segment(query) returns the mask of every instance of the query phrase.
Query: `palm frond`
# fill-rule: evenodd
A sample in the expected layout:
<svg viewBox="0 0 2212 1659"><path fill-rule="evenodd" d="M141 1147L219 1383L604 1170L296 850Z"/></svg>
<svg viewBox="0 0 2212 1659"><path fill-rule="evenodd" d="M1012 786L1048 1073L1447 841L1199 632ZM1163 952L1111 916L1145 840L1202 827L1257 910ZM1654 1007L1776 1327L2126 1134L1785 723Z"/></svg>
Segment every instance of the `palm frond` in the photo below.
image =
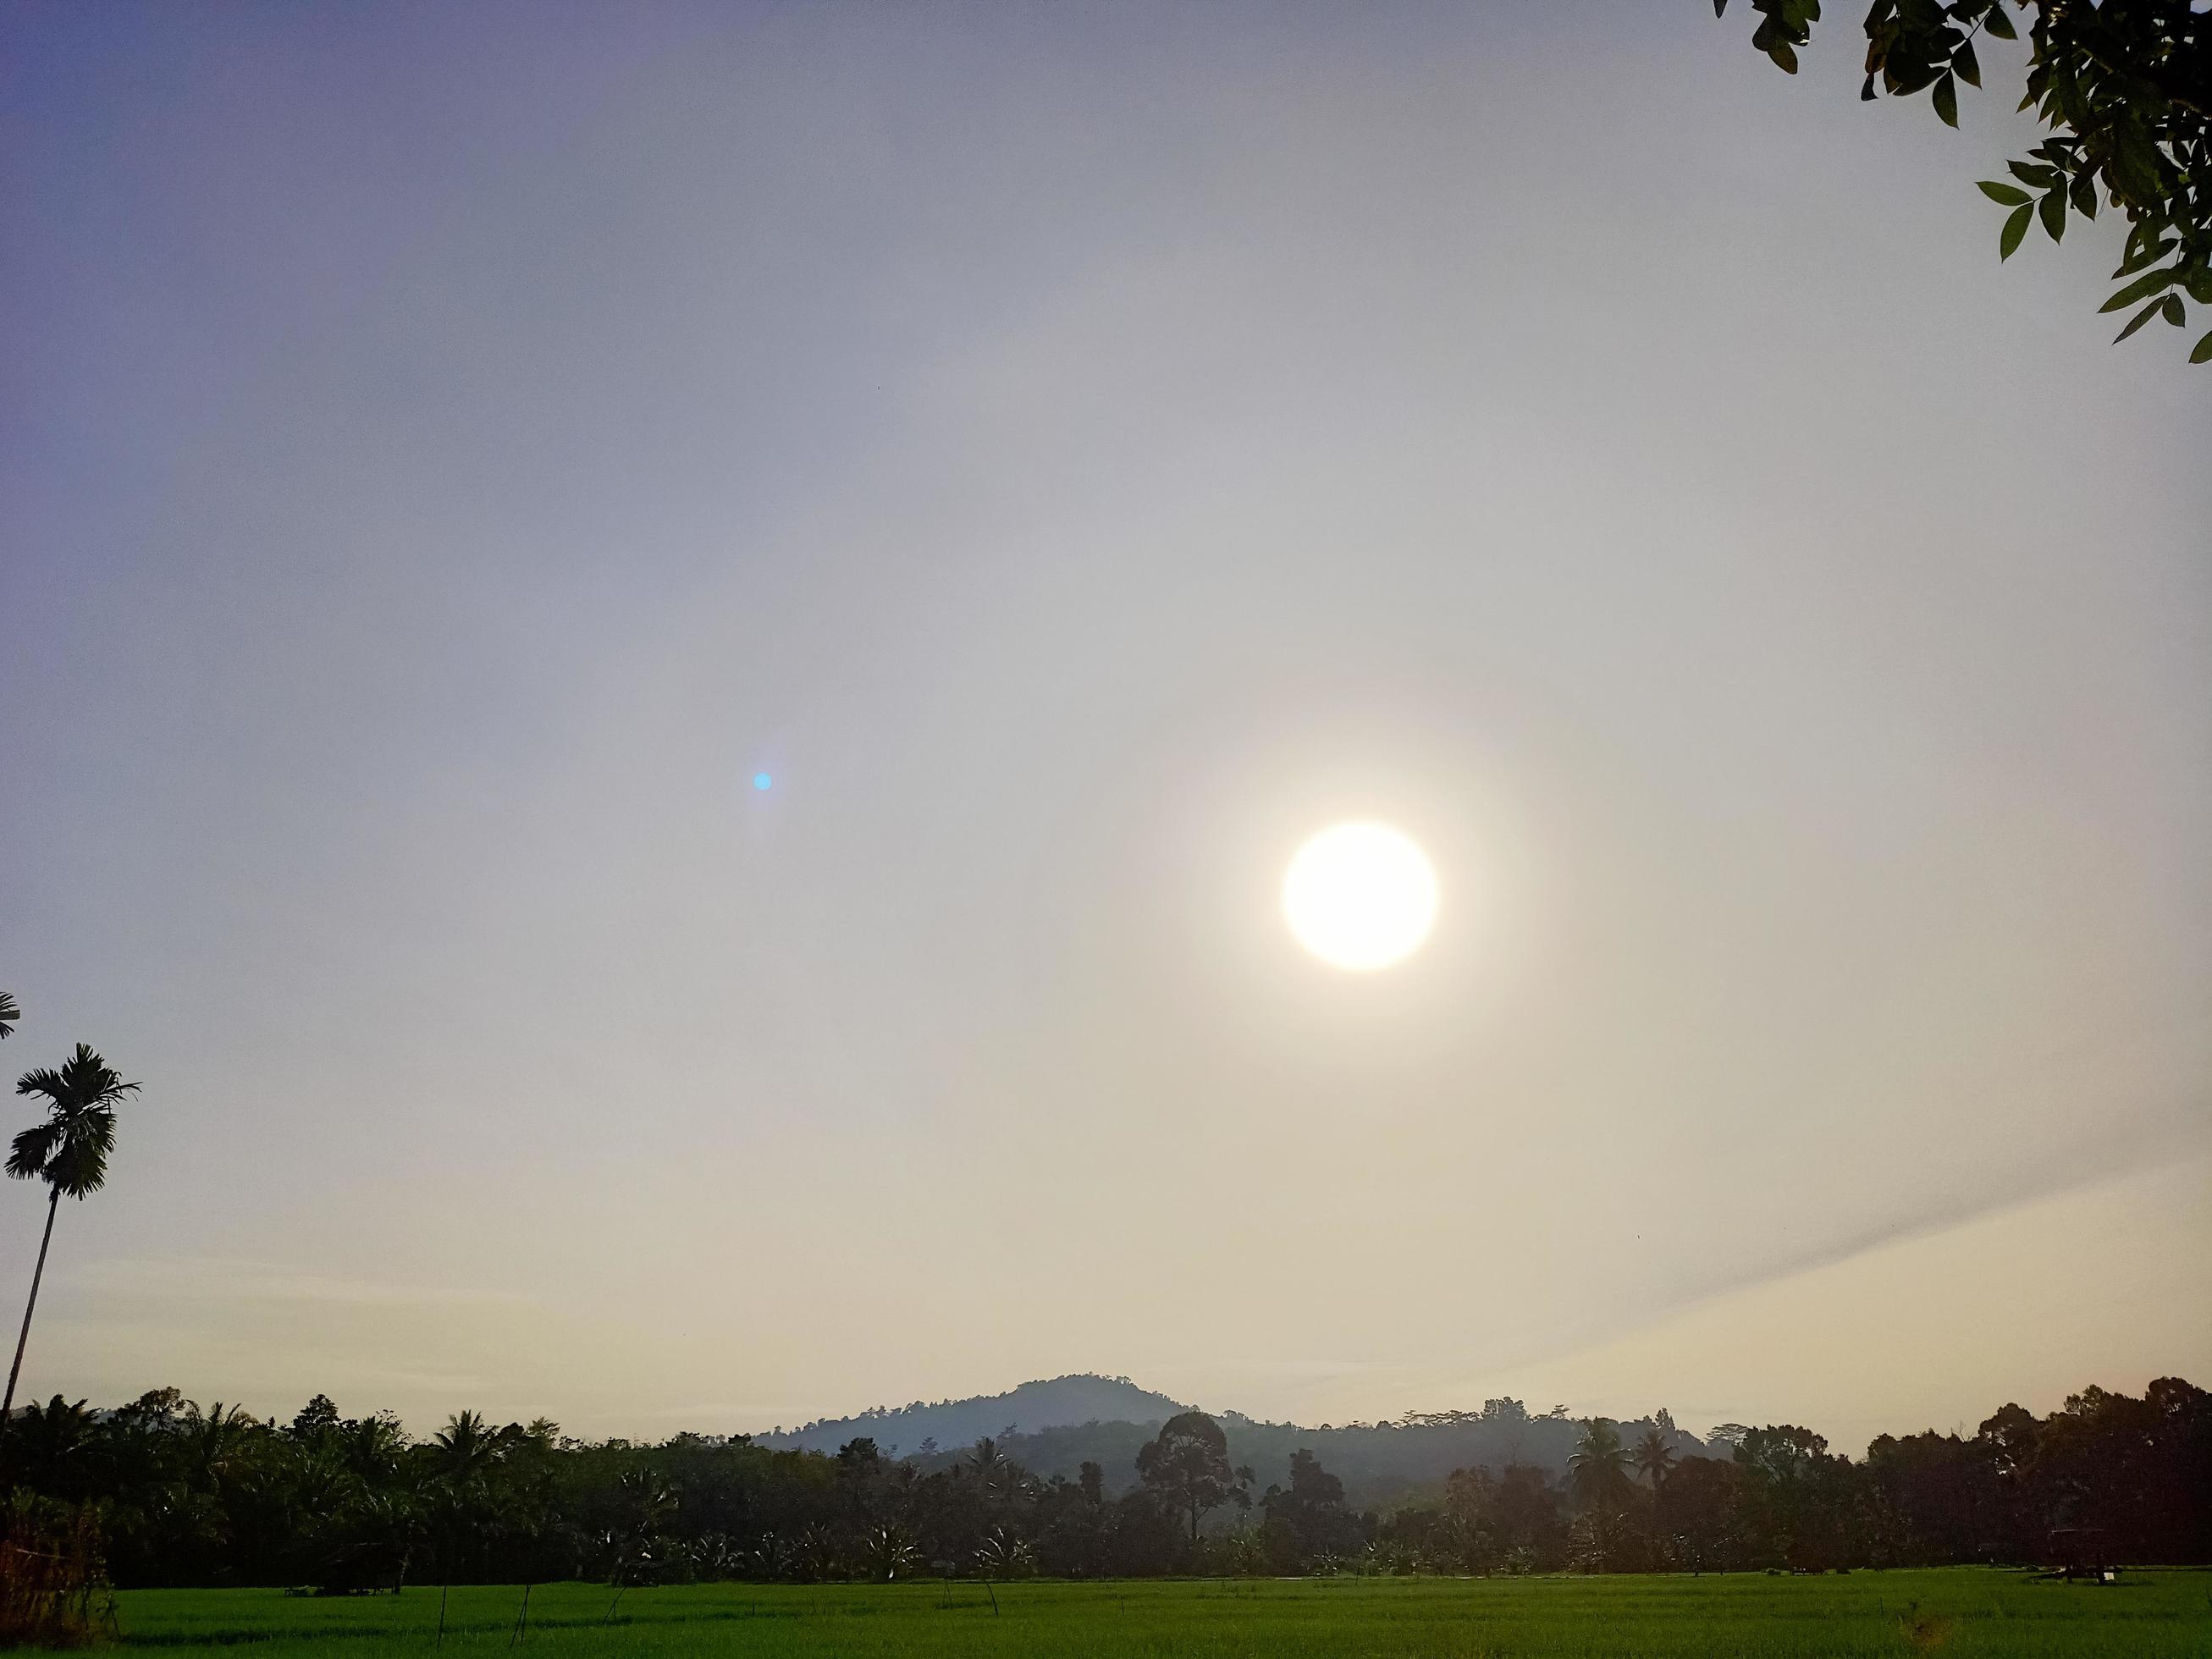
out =
<svg viewBox="0 0 2212 1659"><path fill-rule="evenodd" d="M11 1035L11 1027L20 1018L20 1008L14 997L9 994L0 993L0 1040Z"/></svg>
<svg viewBox="0 0 2212 1659"><path fill-rule="evenodd" d="M79 1113L64 1121L62 1144L50 1158L44 1172L47 1180L69 1196L80 1199L104 1186L106 1160L113 1146L115 1121L112 1109L100 1105Z"/></svg>
<svg viewBox="0 0 2212 1659"><path fill-rule="evenodd" d="M19 1078L16 1086L16 1093L24 1095L37 1094L58 1101L65 1091L65 1085L59 1073L50 1067L40 1067L26 1073Z"/></svg>
<svg viewBox="0 0 2212 1659"><path fill-rule="evenodd" d="M43 1176L64 1130L63 1123L52 1120L20 1132L14 1139L5 1170L12 1178L28 1179Z"/></svg>

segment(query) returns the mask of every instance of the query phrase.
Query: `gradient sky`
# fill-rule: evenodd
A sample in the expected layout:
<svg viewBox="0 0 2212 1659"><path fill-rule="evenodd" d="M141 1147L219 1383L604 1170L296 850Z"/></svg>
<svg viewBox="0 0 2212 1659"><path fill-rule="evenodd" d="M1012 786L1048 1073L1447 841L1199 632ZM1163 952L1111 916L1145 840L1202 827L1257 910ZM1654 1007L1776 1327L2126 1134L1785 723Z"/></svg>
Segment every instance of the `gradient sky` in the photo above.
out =
<svg viewBox="0 0 2212 1659"><path fill-rule="evenodd" d="M1699 0L1602 6L21 6L6 14L0 89L0 981L24 1004L15 1071L90 1041L144 1085L104 1194L64 1212L23 1387L113 1401L161 1382L287 1414L313 1389L428 1427L463 1405L601 1433L741 1429L1091 1369L1255 1415L1340 1421L1525 1393L1538 1407L1808 1423L1844 1443L2175 1372L2212 1382L2212 493L2205 374L2167 329L2108 348L2109 223L1996 262L1998 215L1972 186L2029 141L2005 94L1971 98L1957 134L1919 107L1862 106L1849 17L1785 78ZM1400 969L1346 977L1300 954L1275 913L1280 869L1305 833L1351 815L1392 820L1428 848L1444 894L1435 937ZM0 1191L0 1290L27 1279L43 1206Z"/></svg>

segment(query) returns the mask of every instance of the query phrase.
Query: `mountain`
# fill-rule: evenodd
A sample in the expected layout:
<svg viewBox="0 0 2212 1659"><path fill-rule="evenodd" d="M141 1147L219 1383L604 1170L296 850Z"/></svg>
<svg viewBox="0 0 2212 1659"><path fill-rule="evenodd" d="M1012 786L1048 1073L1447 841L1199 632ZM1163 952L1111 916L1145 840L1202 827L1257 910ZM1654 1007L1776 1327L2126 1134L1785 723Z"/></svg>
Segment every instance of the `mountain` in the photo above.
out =
<svg viewBox="0 0 2212 1659"><path fill-rule="evenodd" d="M781 1429L753 1437L754 1443L777 1449L835 1450L856 1437L872 1437L887 1456L926 1456L940 1449L963 1449L982 1437L1030 1436L1050 1430L1103 1423L1158 1425L1188 1407L1169 1397L1136 1386L1127 1378L1079 1374L1026 1382L1004 1394L929 1403L916 1401L902 1407L876 1407L853 1417L819 1420L790 1431Z"/></svg>
<svg viewBox="0 0 2212 1659"><path fill-rule="evenodd" d="M1099 1463L1109 1496L1135 1486L1134 1456L1166 1419L1190 1407L1120 1377L1077 1375L1027 1383L1000 1395L872 1411L752 1437L757 1445L834 1452L854 1437L871 1437L885 1455L910 1459L926 1471L949 1467L985 1435L998 1440L1006 1455L1039 1477L1076 1479L1085 1461ZM1232 1411L1213 1413L1225 1431L1231 1465L1252 1468L1255 1492L1286 1480L1291 1455L1306 1449L1341 1480L1354 1507L1391 1506L1439 1494L1444 1480L1456 1468L1527 1463L1563 1480L1583 1425L1560 1415L1530 1416L1517 1401L1487 1401L1483 1411L1433 1413L1398 1421L1315 1427L1257 1421ZM1623 1440L1632 1445L1648 1428L1661 1427L1678 1455L1707 1455L1713 1449L1662 1414L1619 1424Z"/></svg>

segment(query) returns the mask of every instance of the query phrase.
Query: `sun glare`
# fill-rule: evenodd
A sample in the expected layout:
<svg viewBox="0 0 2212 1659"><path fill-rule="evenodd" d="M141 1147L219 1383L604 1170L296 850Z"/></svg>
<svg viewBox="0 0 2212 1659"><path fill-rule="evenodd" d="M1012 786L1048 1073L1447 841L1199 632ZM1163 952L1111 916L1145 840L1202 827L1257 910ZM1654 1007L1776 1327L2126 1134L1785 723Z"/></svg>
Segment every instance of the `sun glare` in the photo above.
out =
<svg viewBox="0 0 2212 1659"><path fill-rule="evenodd" d="M1395 828L1376 822L1352 822L1332 826L1308 840L1290 862L1282 883L1282 907L1286 923L1301 945L1326 963L1349 971L1369 971L1394 965L1419 948L1431 930L1438 893L1433 868L1419 846Z"/></svg>

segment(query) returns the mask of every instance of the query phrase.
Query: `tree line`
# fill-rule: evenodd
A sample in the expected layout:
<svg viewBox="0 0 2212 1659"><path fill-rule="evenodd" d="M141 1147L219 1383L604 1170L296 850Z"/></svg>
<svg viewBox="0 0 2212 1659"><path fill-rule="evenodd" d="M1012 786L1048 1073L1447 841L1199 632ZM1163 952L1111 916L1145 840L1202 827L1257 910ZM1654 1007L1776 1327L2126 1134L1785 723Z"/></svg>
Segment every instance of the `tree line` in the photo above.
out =
<svg viewBox="0 0 2212 1659"><path fill-rule="evenodd" d="M2136 1398L2091 1387L2043 1419L2008 1404L1968 1434L1882 1437L1857 1461L1831 1453L1821 1436L1790 1425L1731 1430L1725 1456L1680 1455L1656 1427L1631 1442L1607 1419L1585 1419L1563 1475L1528 1463L1467 1467L1389 1511L1349 1505L1340 1480L1304 1448L1264 1489L1231 1455L1222 1425L1195 1410L1170 1419L1139 1449L1127 1489L1115 1496L1099 1464L1041 1479L987 1437L950 1461L890 1458L863 1436L828 1454L685 1433L656 1443L565 1437L550 1421L495 1425L465 1410L418 1442L389 1413L349 1419L320 1395L284 1423L158 1389L108 1413L57 1396L16 1413L0 1442L11 1517L97 1536L112 1580L121 1586L273 1584L352 1591L416 1583L600 1579L621 1586L715 1580L896 1580L927 1574L986 1577L1273 1574L1814 1570L1974 1563L2173 1562L2212 1560L2212 1394L2169 1377Z"/></svg>
<svg viewBox="0 0 2212 1659"><path fill-rule="evenodd" d="M2212 1561L2212 1395L2176 1377L2154 1381L2141 1399L2090 1387L2045 1419L2007 1404L1972 1435L1884 1436L1853 1462L1804 1427L1722 1425L1701 1448L1660 1412L1632 1443L1606 1418L1571 1423L1564 1407L1534 1418L1516 1401L1319 1433L1232 1417L1241 1443L1286 1475L1261 1489L1219 1420L1180 1411L1153 1430L1094 1423L1028 1437L1025 1450L1099 1453L1040 1474L991 1436L953 1454L929 1443L903 1460L856 1434L833 1452L683 1433L661 1443L565 1438L549 1419L498 1426L466 1410L419 1443L388 1412L348 1419L321 1395L283 1425L158 1389L112 1412L56 1396L15 1413L11 1406L60 1199L84 1199L104 1183L119 1106L139 1090L81 1043L62 1066L25 1073L16 1091L44 1102L45 1119L13 1138L6 1173L47 1186L47 1217L0 1416L0 1592L31 1562L78 1559L90 1583L94 1550L122 1585L290 1584L344 1591L417 1582L535 1582L584 1576L625 1585L713 1579L894 1579L918 1575L1133 1577L1183 1573L1798 1570L1978 1562ZM1360 1459L1364 1477L1404 1479L1422 1446L1488 1451L1386 1506L1357 1508L1310 1447L1315 1439ZM1572 1451L1549 1467L1523 1452L1570 1433ZM21 1012L0 993L0 1041Z"/></svg>

